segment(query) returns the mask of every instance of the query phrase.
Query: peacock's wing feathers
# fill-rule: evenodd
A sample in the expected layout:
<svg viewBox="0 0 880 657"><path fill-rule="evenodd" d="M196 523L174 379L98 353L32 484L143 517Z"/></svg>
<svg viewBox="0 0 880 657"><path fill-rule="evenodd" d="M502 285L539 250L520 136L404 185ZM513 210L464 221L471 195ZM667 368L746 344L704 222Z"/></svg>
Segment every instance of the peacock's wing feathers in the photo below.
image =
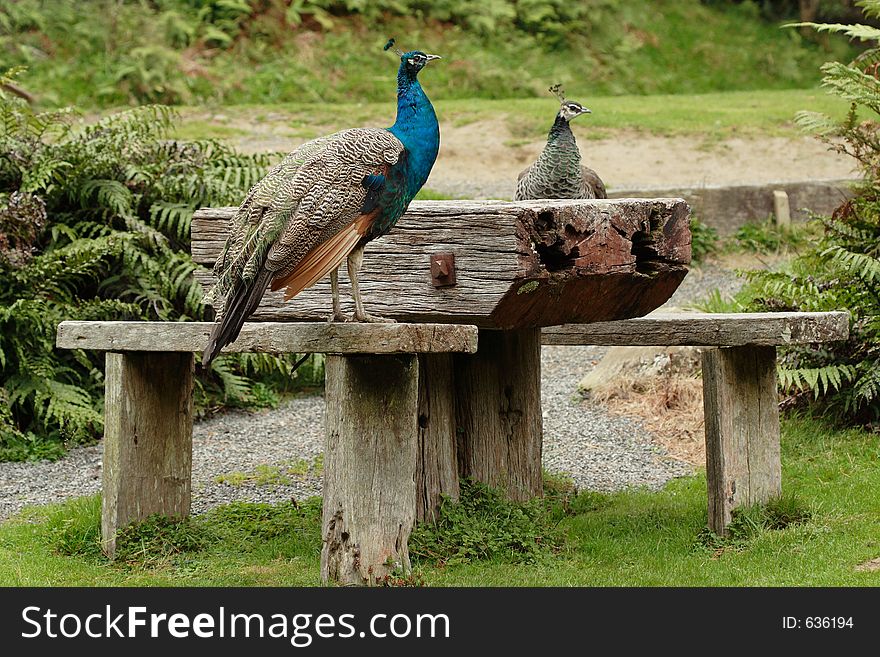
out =
<svg viewBox="0 0 880 657"><path fill-rule="evenodd" d="M361 128L346 130L308 142L287 156L252 187L232 221L226 245L214 268L217 281L208 298L221 317L229 291L241 284L249 288L258 278L279 279L289 277L310 252L355 224L363 231L364 221L354 221L362 216L368 193L374 198L387 170L399 160L405 148L396 136L384 129Z"/></svg>

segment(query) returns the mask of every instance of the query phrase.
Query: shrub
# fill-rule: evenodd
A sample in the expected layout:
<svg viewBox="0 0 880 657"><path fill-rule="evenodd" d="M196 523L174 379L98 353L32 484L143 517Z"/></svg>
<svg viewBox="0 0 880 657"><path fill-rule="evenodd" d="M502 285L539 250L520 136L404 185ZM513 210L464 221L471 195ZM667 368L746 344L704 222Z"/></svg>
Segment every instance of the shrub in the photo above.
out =
<svg viewBox="0 0 880 657"><path fill-rule="evenodd" d="M60 445L90 441L101 435L103 404L103 356L96 352L55 350L55 329L61 320L114 320L133 319L179 321L205 319L201 290L192 275L197 267L188 253L190 218L198 206L237 203L245 190L265 172L270 156L245 156L216 141L182 142L166 139L175 115L163 106L146 106L110 115L91 125L75 126L73 110L37 113L22 100L0 91L0 400L0 460L51 457L61 453ZM288 378L292 359L250 354L219 357L208 373L199 371L196 402L201 406L255 402L250 376ZM8 72L0 82L9 83L16 72Z"/></svg>
<svg viewBox="0 0 880 657"><path fill-rule="evenodd" d="M690 224L691 236L692 262L697 264L701 263L709 256L717 252L720 238L717 230L702 221L696 217L692 217Z"/></svg>
<svg viewBox="0 0 880 657"><path fill-rule="evenodd" d="M880 29L863 25L814 25L819 31L840 32L873 44L848 65L834 61L823 65L823 83L832 94L850 101L851 109L844 122L836 122L820 114L802 111L797 117L798 123L828 143L830 147L855 157L864 177L855 189L855 198L843 204L832 216L820 219L825 233L783 272L750 272L748 293L750 310L820 311L846 309L852 314L850 337L844 342L788 348L783 351L780 372L781 385L785 389L824 398L838 417L850 422L872 422L880 418L880 139L880 80L878 74L880 63ZM880 0L866 0L862 5L867 15L875 19L880 17Z"/></svg>

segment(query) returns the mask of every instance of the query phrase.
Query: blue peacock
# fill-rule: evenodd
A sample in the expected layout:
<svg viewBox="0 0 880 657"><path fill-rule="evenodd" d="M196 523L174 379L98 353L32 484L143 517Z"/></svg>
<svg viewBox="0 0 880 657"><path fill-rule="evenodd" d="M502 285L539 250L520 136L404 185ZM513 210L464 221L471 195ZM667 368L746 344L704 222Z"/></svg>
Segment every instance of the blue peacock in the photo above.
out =
<svg viewBox="0 0 880 657"><path fill-rule="evenodd" d="M549 132L547 143L537 160L518 176L515 200L567 198L578 199L605 199L607 195L604 183L595 171L581 164L581 156L573 133L569 124L571 120L581 115L591 113L589 109L576 102L566 100L560 84L556 84L549 89L560 100L560 107L553 125Z"/></svg>
<svg viewBox="0 0 880 657"><path fill-rule="evenodd" d="M365 313L357 279L366 244L391 230L428 178L439 151L440 133L435 110L418 80L418 73L429 63L441 57L418 51L403 52L393 49L400 58L397 82L397 117L391 128L352 128L312 140L285 157L250 189L231 223L228 237L214 269L217 282L207 296L218 316L202 359L206 367L224 346L236 340L245 320L255 311L267 289L284 290L288 300L330 273L333 305L330 321L344 321L348 319L342 312L338 286L338 269L346 259L354 306L355 321L391 321ZM393 38L384 49L393 48Z"/></svg>

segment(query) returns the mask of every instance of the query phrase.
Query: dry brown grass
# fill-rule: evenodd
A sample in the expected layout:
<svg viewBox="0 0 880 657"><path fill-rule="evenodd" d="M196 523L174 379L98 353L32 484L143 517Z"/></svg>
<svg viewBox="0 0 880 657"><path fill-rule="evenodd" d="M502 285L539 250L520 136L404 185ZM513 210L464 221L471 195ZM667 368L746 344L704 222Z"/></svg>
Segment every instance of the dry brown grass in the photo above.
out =
<svg viewBox="0 0 880 657"><path fill-rule="evenodd" d="M704 420L701 380L692 376L672 375L661 376L617 377L612 381L592 391L590 397L591 401L600 403L612 413L637 417L658 442L663 445L672 456L697 466L705 464Z"/></svg>

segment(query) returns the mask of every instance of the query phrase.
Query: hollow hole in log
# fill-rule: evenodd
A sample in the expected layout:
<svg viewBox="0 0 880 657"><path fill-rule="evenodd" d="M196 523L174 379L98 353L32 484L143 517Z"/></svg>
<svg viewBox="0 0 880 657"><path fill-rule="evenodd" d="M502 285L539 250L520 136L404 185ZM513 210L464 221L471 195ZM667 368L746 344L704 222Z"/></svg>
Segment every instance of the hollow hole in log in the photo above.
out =
<svg viewBox="0 0 880 657"><path fill-rule="evenodd" d="M573 266L574 262L580 255L578 247L573 247L569 253L565 253L564 249L566 242L562 240L558 240L553 245L536 244L536 250L541 262L549 272L559 271Z"/></svg>
<svg viewBox="0 0 880 657"><path fill-rule="evenodd" d="M347 542L349 538L349 533L344 531L342 532L341 533L341 538L343 542Z"/></svg>
<svg viewBox="0 0 880 657"><path fill-rule="evenodd" d="M664 260L658 253L656 249L656 243L651 234L643 231L636 231L632 236L632 243L631 254L636 258L635 267L637 272L644 274L651 274L656 272L659 268L659 266Z"/></svg>
<svg viewBox="0 0 880 657"><path fill-rule="evenodd" d="M427 428L429 419L427 415L421 412L418 417L418 424L421 429Z"/></svg>
<svg viewBox="0 0 880 657"><path fill-rule="evenodd" d="M538 214L534 224L535 228L540 231L544 231L552 229L555 224L555 217L553 211L543 211Z"/></svg>

